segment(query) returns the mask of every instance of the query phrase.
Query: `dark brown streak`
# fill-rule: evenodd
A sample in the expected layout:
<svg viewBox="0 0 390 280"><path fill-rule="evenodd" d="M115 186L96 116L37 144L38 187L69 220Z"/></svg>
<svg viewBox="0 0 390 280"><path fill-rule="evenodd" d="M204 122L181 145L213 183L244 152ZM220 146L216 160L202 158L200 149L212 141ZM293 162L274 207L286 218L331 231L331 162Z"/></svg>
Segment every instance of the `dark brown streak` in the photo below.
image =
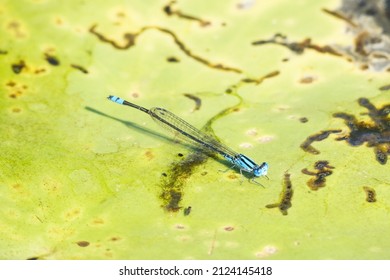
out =
<svg viewBox="0 0 390 280"><path fill-rule="evenodd" d="M88 70L83 67L79 65L73 64L69 65L73 68L74 68L80 71L85 74L88 74L89 73Z"/></svg>
<svg viewBox="0 0 390 280"><path fill-rule="evenodd" d="M358 27L358 25L352 21L352 20L341 14L335 11L332 11L325 8L322 8L322 11L333 16L337 18L345 21L349 24L354 27Z"/></svg>
<svg viewBox="0 0 390 280"><path fill-rule="evenodd" d="M96 26L98 25L94 25L88 30L93 34L98 37L98 39L103 42L111 44L114 48L118 49L123 50L129 49L130 47L134 46L137 36L141 35L145 31L150 29L154 29L166 34L170 35L173 39L176 45L186 54L190 57L203 64L212 68L220 70L238 73L242 73L242 70L232 67L225 66L221 64L216 64L212 63L201 57L192 53L177 37L173 32L167 29L154 26L148 26L144 27L139 31L135 33L126 33L124 36L127 42L123 45L119 45L113 40L107 38L103 35L96 31Z"/></svg>
<svg viewBox="0 0 390 280"><path fill-rule="evenodd" d="M207 26L211 24L210 22L194 16L186 14L182 12L178 9L174 10L173 7L174 4L176 4L176 1L171 1L168 5L164 6L163 11L169 16L175 15L181 18L194 21L199 22L202 27Z"/></svg>
<svg viewBox="0 0 390 280"><path fill-rule="evenodd" d="M390 90L390 84L382 86L378 89L381 91L385 91Z"/></svg>
<svg viewBox="0 0 390 280"><path fill-rule="evenodd" d="M240 81L247 83L256 83L254 84L258 85L264 81L266 79L274 77L279 75L280 73L280 71L276 70L277 71L273 71L263 76L256 79L246 78L245 78Z"/></svg>
<svg viewBox="0 0 390 280"><path fill-rule="evenodd" d="M103 35L96 31L96 29L97 25L94 25L89 29L90 33L91 33L98 37L98 39L102 41L103 42L111 44L114 48L118 49L123 50L127 49L131 47L135 44L135 40L137 36L138 36L140 32L143 32L143 28L139 33L134 34L130 34L128 33L124 34L124 38L127 40L126 44L122 46L118 44L113 40L111 40L107 38Z"/></svg>
<svg viewBox="0 0 390 280"><path fill-rule="evenodd" d="M198 97L192 94L186 93L183 95L190 99L194 101L195 102L195 106L194 111L199 110L201 106L202 102L202 100Z"/></svg>
<svg viewBox="0 0 390 280"><path fill-rule="evenodd" d="M370 39L370 34L367 32L363 32L359 34L358 34L356 38L355 39L355 47L354 51L359 54L366 57L367 56L369 55L365 49L366 41L366 40Z"/></svg>
<svg viewBox="0 0 390 280"><path fill-rule="evenodd" d="M312 143L316 141L321 141L325 139L332 133L339 133L342 131L340 130L325 130L310 136L306 138L306 139L300 146L303 150L312 154L319 154L320 152L312 146Z"/></svg>
<svg viewBox="0 0 390 280"><path fill-rule="evenodd" d="M300 42L290 42L286 39L288 38L282 34L278 33L271 38L272 39L264 40L260 40L252 42L252 45L276 44L289 48L292 51L298 54L302 54L303 53L305 49L312 49L318 52L322 53L326 53L337 56L341 56L341 54L339 53L330 46L326 45L322 46L318 45L312 43L310 38L305 39Z"/></svg>

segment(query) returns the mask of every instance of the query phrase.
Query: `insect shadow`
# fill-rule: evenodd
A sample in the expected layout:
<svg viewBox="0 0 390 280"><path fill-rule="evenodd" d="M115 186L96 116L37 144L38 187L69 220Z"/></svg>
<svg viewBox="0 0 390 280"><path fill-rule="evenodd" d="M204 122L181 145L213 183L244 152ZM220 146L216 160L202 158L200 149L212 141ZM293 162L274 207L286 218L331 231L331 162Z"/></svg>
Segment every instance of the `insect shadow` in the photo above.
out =
<svg viewBox="0 0 390 280"><path fill-rule="evenodd" d="M224 159L219 157L214 153L205 149L203 149L185 141L185 138L179 137L172 137L154 130L146 128L133 122L114 117L110 115L88 106L85 106L84 109L88 111L107 118L114 120L123 124L128 128L133 129L137 131L164 142L167 143L171 143L178 144L189 150L193 152L192 154L197 154L202 153L209 157L213 158L213 159L229 168L229 169L234 169L234 167L232 168L231 163ZM250 178L250 174L243 173L244 177ZM202 158L200 161L204 161Z"/></svg>

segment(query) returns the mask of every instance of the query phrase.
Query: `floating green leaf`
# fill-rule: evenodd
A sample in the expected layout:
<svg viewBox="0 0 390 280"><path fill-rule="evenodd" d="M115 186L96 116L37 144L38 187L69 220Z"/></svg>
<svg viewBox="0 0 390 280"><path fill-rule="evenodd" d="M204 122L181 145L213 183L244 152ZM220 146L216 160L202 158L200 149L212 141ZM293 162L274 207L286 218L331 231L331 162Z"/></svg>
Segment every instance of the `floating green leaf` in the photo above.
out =
<svg viewBox="0 0 390 280"><path fill-rule="evenodd" d="M0 78L1 88L0 143L1 259L337 259L385 259L390 257L389 223L390 179L388 162L378 162L378 154L387 159L389 144L389 73L385 71L387 53L378 59L378 47L366 38L376 37L388 42L387 32L375 33L337 1L203 1L90 1L1 1L0 6ZM145 107L159 106L168 109L197 127L207 130L233 149L261 163L266 160L270 165L269 180L260 177L261 187L242 179L238 169L218 172L231 166L220 158L201 156L185 145L175 142L146 115L108 102L106 96L114 93ZM369 132L360 145L351 146L352 125L347 116L354 116L358 125L366 122ZM290 208L285 212L265 207L284 200ZM315 139L309 143L318 153L311 153L299 147L308 139ZM324 181L316 190L307 186L319 178ZM335 131L322 138L317 136L324 131ZM283 187L289 190L289 201L283 195ZM320 168L318 162L327 164ZM290 174L286 184L285 174Z"/></svg>

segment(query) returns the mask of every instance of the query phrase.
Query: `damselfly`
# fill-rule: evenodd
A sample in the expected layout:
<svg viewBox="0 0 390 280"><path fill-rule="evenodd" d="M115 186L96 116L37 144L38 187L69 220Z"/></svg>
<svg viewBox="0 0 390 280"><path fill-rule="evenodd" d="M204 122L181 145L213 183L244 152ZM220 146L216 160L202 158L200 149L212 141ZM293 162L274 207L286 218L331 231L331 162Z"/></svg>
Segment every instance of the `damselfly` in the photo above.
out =
<svg viewBox="0 0 390 280"><path fill-rule="evenodd" d="M210 135L203 132L193 126L174 114L162 108L156 107L149 109L143 107L132 103L116 96L109 95L108 98L109 100L122 105L130 106L150 115L157 123L173 132L178 133L197 146L213 152L218 153L240 170L240 173L247 172L253 175L252 180L253 182L256 177L266 176L269 167L266 161L259 165L245 155L235 152Z"/></svg>

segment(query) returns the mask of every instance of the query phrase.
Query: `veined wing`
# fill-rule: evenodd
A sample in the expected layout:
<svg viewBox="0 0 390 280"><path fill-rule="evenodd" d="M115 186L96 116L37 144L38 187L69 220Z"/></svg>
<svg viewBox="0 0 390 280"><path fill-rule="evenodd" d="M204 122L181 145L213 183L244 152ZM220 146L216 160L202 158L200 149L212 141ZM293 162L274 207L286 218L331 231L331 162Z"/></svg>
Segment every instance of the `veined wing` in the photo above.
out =
<svg viewBox="0 0 390 280"><path fill-rule="evenodd" d="M238 154L217 140L213 137L201 131L179 117L172 113L162 108L154 107L149 110L149 115L160 125L166 129L178 135L182 134L185 138L187 140L198 147L204 148L220 154L223 156L227 156L232 158Z"/></svg>

